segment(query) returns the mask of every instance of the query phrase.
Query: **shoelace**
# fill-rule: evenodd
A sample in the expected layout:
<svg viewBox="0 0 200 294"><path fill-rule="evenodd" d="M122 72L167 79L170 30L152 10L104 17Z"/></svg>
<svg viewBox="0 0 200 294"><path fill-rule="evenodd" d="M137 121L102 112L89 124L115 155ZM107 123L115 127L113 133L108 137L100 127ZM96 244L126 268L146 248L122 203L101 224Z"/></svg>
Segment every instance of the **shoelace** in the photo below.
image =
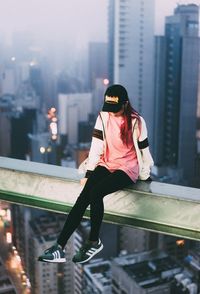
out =
<svg viewBox="0 0 200 294"><path fill-rule="evenodd" d="M85 253L90 249L93 247L96 247L94 246L98 245L98 243L95 245L94 245L90 243L86 243L86 244L81 247L83 248L80 248L80 251L84 253Z"/></svg>
<svg viewBox="0 0 200 294"><path fill-rule="evenodd" d="M93 248L92 244L88 243L84 245L83 245L81 249L80 247L80 251L84 253L86 253L92 246Z"/></svg>
<svg viewBox="0 0 200 294"><path fill-rule="evenodd" d="M50 253L55 252L53 251L60 249L55 245L45 250L45 253Z"/></svg>

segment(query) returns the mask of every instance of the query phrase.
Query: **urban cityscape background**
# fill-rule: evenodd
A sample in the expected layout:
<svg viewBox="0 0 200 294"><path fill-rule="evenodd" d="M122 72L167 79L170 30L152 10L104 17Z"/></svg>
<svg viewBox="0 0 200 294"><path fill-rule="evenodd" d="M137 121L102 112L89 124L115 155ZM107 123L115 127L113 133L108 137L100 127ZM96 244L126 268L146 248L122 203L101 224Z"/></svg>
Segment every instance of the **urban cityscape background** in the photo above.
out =
<svg viewBox="0 0 200 294"><path fill-rule="evenodd" d="M25 5L26 17L20 15L20 9L15 16L12 0L5 3L5 11L1 9L2 21L9 16L4 12L11 11L9 25L0 25L0 156L68 167L77 168L89 151L94 123L102 105L105 88L114 83L121 83L127 88L132 105L146 119L151 152L155 163L152 169L152 177L155 181L191 187L200 188L200 74L199 1L169 1L168 5L163 0L122 0L86 1L88 6L79 0L74 1L72 15L66 2L57 0L56 5L40 1L40 7L36 5L37 1L21 2ZM7 294L92 293L136 294L151 293L200 293L200 249L199 242L112 224L103 223L101 234L105 249L96 258L84 265L76 265L71 262L72 257L87 237L90 224L85 218L71 237L66 247L68 263L62 264L38 263L37 258L43 250L51 246L62 228L66 215L59 214L12 204L0 201L0 293ZM49 18L43 15L49 6ZM37 19L38 11L38 22L31 23L31 19ZM45 27L48 33L45 39Z"/></svg>

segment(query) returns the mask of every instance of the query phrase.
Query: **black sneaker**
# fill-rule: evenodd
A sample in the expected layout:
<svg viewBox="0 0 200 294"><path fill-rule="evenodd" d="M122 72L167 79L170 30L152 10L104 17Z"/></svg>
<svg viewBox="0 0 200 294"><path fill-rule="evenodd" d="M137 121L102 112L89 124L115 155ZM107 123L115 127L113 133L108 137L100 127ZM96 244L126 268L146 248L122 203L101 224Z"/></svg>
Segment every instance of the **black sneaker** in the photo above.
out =
<svg viewBox="0 0 200 294"><path fill-rule="evenodd" d="M99 239L97 244L95 245L94 245L89 241L86 242L74 256L72 260L75 263L84 263L88 261L95 255L103 249L103 244L102 244L100 239Z"/></svg>
<svg viewBox="0 0 200 294"><path fill-rule="evenodd" d="M53 246L45 250L43 255L42 253L42 255L38 257L38 261L41 261L55 263L59 263L66 262L65 254L65 250L62 250L62 247L58 244L54 244Z"/></svg>

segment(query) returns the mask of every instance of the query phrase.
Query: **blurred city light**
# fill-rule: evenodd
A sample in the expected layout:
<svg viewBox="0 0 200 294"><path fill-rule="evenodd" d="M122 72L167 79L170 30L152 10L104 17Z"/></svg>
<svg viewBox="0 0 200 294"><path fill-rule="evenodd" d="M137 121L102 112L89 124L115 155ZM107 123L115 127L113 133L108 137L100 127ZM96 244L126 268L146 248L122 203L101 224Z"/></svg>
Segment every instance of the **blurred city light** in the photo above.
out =
<svg viewBox="0 0 200 294"><path fill-rule="evenodd" d="M6 211L4 209L0 209L0 215L1 217L5 217L6 215Z"/></svg>
<svg viewBox="0 0 200 294"><path fill-rule="evenodd" d="M44 154L46 149L44 149L46 148L42 146L41 148L40 146L40 153Z"/></svg>
<svg viewBox="0 0 200 294"><path fill-rule="evenodd" d="M33 61L31 62L30 63L31 68L32 67L36 65L37 64Z"/></svg>
<svg viewBox="0 0 200 294"><path fill-rule="evenodd" d="M16 255L16 258L19 263L21 262L21 257L18 255L20 254Z"/></svg>
<svg viewBox="0 0 200 294"><path fill-rule="evenodd" d="M106 87L109 83L109 80L108 79L104 79L103 82L103 83Z"/></svg>
<svg viewBox="0 0 200 294"><path fill-rule="evenodd" d="M9 232L7 232L6 235L6 242L9 244L13 243L12 242L12 234Z"/></svg>
<svg viewBox="0 0 200 294"><path fill-rule="evenodd" d="M50 127L52 135L57 135L57 123L53 122L51 122L50 125Z"/></svg>
<svg viewBox="0 0 200 294"><path fill-rule="evenodd" d="M52 150L51 146L48 146L46 150L47 152L51 152Z"/></svg>
<svg viewBox="0 0 200 294"><path fill-rule="evenodd" d="M11 221L11 210L9 209L7 209L7 220L10 221Z"/></svg>
<svg viewBox="0 0 200 294"><path fill-rule="evenodd" d="M57 117L53 117L52 120L52 122L57 122L58 118L57 120Z"/></svg>
<svg viewBox="0 0 200 294"><path fill-rule="evenodd" d="M176 245L179 246L184 246L185 244L185 240L183 239L179 239L181 240L176 240Z"/></svg>
<svg viewBox="0 0 200 294"><path fill-rule="evenodd" d="M57 136L56 135L52 135L52 140L56 140L57 138Z"/></svg>
<svg viewBox="0 0 200 294"><path fill-rule="evenodd" d="M58 136L58 131L57 122L58 120L56 115L56 111L57 111L55 107L52 107L48 110L47 117L50 121L49 126L49 127L51 138L53 141L57 140Z"/></svg>

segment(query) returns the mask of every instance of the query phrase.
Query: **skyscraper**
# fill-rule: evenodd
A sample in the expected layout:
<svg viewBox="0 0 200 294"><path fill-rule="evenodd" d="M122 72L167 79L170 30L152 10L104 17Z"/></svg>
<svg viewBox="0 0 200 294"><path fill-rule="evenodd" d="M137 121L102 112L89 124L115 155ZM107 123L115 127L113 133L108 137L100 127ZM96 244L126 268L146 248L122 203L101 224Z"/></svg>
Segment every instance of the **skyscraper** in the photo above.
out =
<svg viewBox="0 0 200 294"><path fill-rule="evenodd" d="M165 27L165 35L160 43L157 37L157 59L156 64L162 64L156 67L155 94L155 105L157 105L155 113L155 138L157 138L156 150L160 152L154 152L155 164L179 169L181 177L186 181L183 182L189 184L194 176L195 168L196 144L196 114L198 85L199 63L199 39L198 35L199 25L199 9L197 5L192 4L188 5L178 5L174 11L174 15L167 17ZM163 83L159 83L161 79Z"/></svg>
<svg viewBox="0 0 200 294"><path fill-rule="evenodd" d="M59 122L59 132L64 139L64 136L67 140L67 144L77 144L78 142L78 123L81 121L88 121L89 114L91 113L92 107L92 97L91 93L87 93L65 94L60 94L59 92L58 96Z"/></svg>
<svg viewBox="0 0 200 294"><path fill-rule="evenodd" d="M108 71L107 56L107 43L99 42L92 42L90 43L89 44L89 56L88 60L89 68L89 89L92 90L95 88L95 80L99 78L104 79L106 79L108 75Z"/></svg>
<svg viewBox="0 0 200 294"><path fill-rule="evenodd" d="M161 251L160 252L154 251L144 251L143 253L137 254L132 254L114 258L111 263L112 277L112 293L129 293L133 294L162 293L176 293L174 292L170 292L170 285L174 275L181 272L181 266L172 258L165 253Z"/></svg>
<svg viewBox="0 0 200 294"><path fill-rule="evenodd" d="M72 238L68 243L66 247L67 255L67 262L60 264L51 264L43 262L43 263L37 261L37 257L41 254L42 251L50 247L56 240L57 236L60 231L64 220L66 215L57 215L49 213L36 217L30 221L29 242L28 258L29 262L29 273L32 289L32 293L35 294L41 293L45 294L52 293L68 293L70 294L75 293L74 288L74 265L70 262L74 253L73 249Z"/></svg>
<svg viewBox="0 0 200 294"><path fill-rule="evenodd" d="M122 84L127 88L133 107L143 115L147 121L150 141L152 141L153 111L153 69L154 39L154 9L155 7L154 0L145 1L141 0L130 1L126 0L118 0L114 1L110 1L109 10L109 63L109 74L112 82L112 74L113 76L113 82Z"/></svg>
<svg viewBox="0 0 200 294"><path fill-rule="evenodd" d="M108 294L113 293L112 291L111 278L111 265L109 261L100 259L96 259L91 263L85 265L84 268L84 272L83 279L84 283L83 294L94 293L104 294Z"/></svg>

